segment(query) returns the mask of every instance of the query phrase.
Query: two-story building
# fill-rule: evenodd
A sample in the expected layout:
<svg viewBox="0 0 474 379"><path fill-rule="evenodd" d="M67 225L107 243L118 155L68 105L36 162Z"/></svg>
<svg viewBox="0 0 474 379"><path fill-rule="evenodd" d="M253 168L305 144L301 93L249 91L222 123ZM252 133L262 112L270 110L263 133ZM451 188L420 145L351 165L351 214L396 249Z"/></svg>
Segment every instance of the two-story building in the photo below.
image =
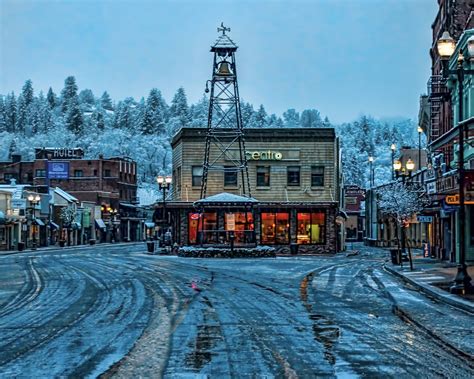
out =
<svg viewBox="0 0 474 379"><path fill-rule="evenodd" d="M300 252L334 253L342 247L342 229L338 216L340 211L341 191L341 176L339 143L333 128L263 129L245 129L245 146L252 201L238 203L239 199L225 194L242 195L242 177L235 172L223 170L209 172L206 197L212 205L205 208L204 220L199 220L199 213L194 203L200 199L206 128L184 128L172 139L173 159L173 190L166 206L170 213L169 218L173 226L174 238L181 245L198 243L198 228L222 230L223 234L208 235L206 243L219 242L219 238L225 238L226 230L235 230L236 243L245 241L247 233L254 233L257 244L274 245L279 252L289 251L290 244L298 244ZM210 160L218 162L224 168L230 164L216 151L211 150ZM240 154L236 148L235 154Z"/></svg>

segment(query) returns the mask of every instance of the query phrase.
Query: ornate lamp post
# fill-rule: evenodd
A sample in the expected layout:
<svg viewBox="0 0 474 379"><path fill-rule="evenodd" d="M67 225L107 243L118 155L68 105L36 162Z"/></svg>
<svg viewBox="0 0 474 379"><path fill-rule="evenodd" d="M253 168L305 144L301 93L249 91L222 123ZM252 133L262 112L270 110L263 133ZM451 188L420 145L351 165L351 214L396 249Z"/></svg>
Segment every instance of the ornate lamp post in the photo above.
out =
<svg viewBox="0 0 474 379"><path fill-rule="evenodd" d="M159 189L163 191L163 227L167 226L168 220L166 209L166 191L169 190L170 186L172 182L172 178L171 176L167 176L165 177L161 175L157 177L157 181L159 188Z"/></svg>
<svg viewBox="0 0 474 379"><path fill-rule="evenodd" d="M464 189L465 185L464 154L464 127L458 125L458 147L459 145L458 159L459 206L458 220L459 224L459 263L457 272L454 283L450 289L451 293L463 294L474 291L471 283L471 279L467 272L465 261L466 242L465 233L466 224L465 226L466 213ZM443 75L446 79L450 75L456 76L458 87L458 124L464 120L463 108L464 92L464 79L465 75L474 75L474 69L468 69L464 67L464 57L461 50L459 52L457 62L457 67L453 70L449 70L448 63L456 48L455 42L446 30L437 43L437 49L443 64ZM470 57L474 57L474 38L470 37L467 42L468 53Z"/></svg>
<svg viewBox="0 0 474 379"><path fill-rule="evenodd" d="M405 182L405 178L411 176L411 174L415 167L415 165L414 161L410 158L406 161L405 167L402 167L402 164L400 160L395 160L393 164L393 169L395 172L397 178L401 176L404 184Z"/></svg>
<svg viewBox="0 0 474 379"><path fill-rule="evenodd" d="M422 166L421 161L421 135L423 131L423 130L419 125L417 129L418 135L418 169L420 170Z"/></svg>
<svg viewBox="0 0 474 379"><path fill-rule="evenodd" d="M27 198L31 205L31 224L33 228L32 231L33 236L32 249L36 250L37 246L36 237L36 224L35 215L36 207L39 203L41 199L40 195L36 194L37 195L29 194Z"/></svg>
<svg viewBox="0 0 474 379"><path fill-rule="evenodd" d="M391 145L391 154L392 172L392 180L396 179L395 178L394 160L395 154L396 146L393 142Z"/></svg>

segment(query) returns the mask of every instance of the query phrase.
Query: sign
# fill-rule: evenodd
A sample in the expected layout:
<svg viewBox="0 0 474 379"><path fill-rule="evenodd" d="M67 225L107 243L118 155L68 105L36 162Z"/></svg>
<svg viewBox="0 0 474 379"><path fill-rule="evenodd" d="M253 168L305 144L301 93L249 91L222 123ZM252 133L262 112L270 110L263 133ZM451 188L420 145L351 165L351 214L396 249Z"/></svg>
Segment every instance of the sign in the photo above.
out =
<svg viewBox="0 0 474 379"><path fill-rule="evenodd" d="M226 230L233 231L235 231L235 215L232 213L227 213L226 216Z"/></svg>
<svg viewBox="0 0 474 379"><path fill-rule="evenodd" d="M84 156L84 151L80 148L36 148L35 151L36 159L46 159L51 160L60 159L58 160L65 159L82 159Z"/></svg>
<svg viewBox="0 0 474 379"><path fill-rule="evenodd" d="M281 152L268 150L269 151L247 151L245 152L247 161L248 160L282 160L283 156Z"/></svg>
<svg viewBox="0 0 474 379"><path fill-rule="evenodd" d="M459 194L454 194L456 195L447 195L445 200L448 205L460 205ZM472 193L466 193L464 199L464 203L470 205L474 204L474 194Z"/></svg>
<svg viewBox="0 0 474 379"><path fill-rule="evenodd" d="M425 258L429 258L431 255L430 248L430 244L428 243L423 243L423 255Z"/></svg>
<svg viewBox="0 0 474 379"><path fill-rule="evenodd" d="M48 169L47 176L50 179L69 179L69 162L53 162L55 161L49 162L48 160L48 166L47 164Z"/></svg>
<svg viewBox="0 0 474 379"><path fill-rule="evenodd" d="M190 219L193 220L198 220L200 216L200 214L198 213L191 213L190 215Z"/></svg>
<svg viewBox="0 0 474 379"><path fill-rule="evenodd" d="M26 209L26 199L12 199L11 202L11 208L14 209Z"/></svg>
<svg viewBox="0 0 474 379"><path fill-rule="evenodd" d="M435 194L436 192L436 182L434 181L432 182L426 183L426 188L427 194Z"/></svg>
<svg viewBox="0 0 474 379"><path fill-rule="evenodd" d="M431 216L417 215L417 222L422 223L429 223L433 222L433 216Z"/></svg>

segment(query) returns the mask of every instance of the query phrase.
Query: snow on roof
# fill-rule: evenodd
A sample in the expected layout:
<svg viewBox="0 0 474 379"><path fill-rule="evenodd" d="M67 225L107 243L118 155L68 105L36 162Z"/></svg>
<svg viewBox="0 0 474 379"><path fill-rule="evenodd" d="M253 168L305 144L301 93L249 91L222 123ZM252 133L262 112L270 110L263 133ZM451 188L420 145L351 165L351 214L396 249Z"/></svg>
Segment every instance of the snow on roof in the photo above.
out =
<svg viewBox="0 0 474 379"><path fill-rule="evenodd" d="M235 48L237 47L235 43L226 35L220 35L217 39L215 43L212 47L216 47L221 48L223 47L226 48L228 47Z"/></svg>
<svg viewBox="0 0 474 379"><path fill-rule="evenodd" d="M71 195L65 191L58 187L54 187L54 192L65 199L66 201L71 202L79 202L78 199Z"/></svg>
<svg viewBox="0 0 474 379"><path fill-rule="evenodd" d="M237 203L241 204L256 203L259 201L255 199L250 197L236 195L230 193L224 192L196 201L195 204L199 204L220 203Z"/></svg>

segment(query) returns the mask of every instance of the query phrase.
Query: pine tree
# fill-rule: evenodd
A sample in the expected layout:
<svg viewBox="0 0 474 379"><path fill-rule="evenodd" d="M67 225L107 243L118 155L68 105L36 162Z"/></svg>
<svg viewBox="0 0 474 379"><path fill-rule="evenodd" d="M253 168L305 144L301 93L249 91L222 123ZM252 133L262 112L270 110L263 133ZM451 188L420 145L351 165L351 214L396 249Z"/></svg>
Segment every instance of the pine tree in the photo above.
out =
<svg viewBox="0 0 474 379"><path fill-rule="evenodd" d="M78 96L79 96L79 101L82 106L86 109L92 109L92 108L95 104L95 98L93 93L92 90L88 89L83 89L85 90L81 90Z"/></svg>
<svg viewBox="0 0 474 379"><path fill-rule="evenodd" d="M259 109L258 110L255 115L255 127L259 128L263 128L267 127L267 114L263 105L260 105Z"/></svg>
<svg viewBox="0 0 474 379"><path fill-rule="evenodd" d="M308 128L315 128L320 127L322 126L322 122L320 114L316 109L304 109L301 115L300 123L301 127Z"/></svg>
<svg viewBox="0 0 474 379"><path fill-rule="evenodd" d="M50 109L54 109L55 108L57 104L57 100L56 96L51 87L50 86L47 95L47 101L49 105Z"/></svg>
<svg viewBox="0 0 474 379"><path fill-rule="evenodd" d="M3 96L0 96L0 133L6 131L7 129L6 116L5 101Z"/></svg>
<svg viewBox="0 0 474 379"><path fill-rule="evenodd" d="M70 102L74 100L77 104L78 103L77 96L78 98L77 90L78 92L78 87L77 87L75 78L74 76L70 76L65 79L65 85L61 93L61 98L62 110L63 114L67 114L68 112Z"/></svg>
<svg viewBox="0 0 474 379"><path fill-rule="evenodd" d="M190 120L189 117L189 110L187 102L187 98L183 87L180 87L177 91L173 98L170 109L170 116L176 118L178 122L179 127L184 127L188 125Z"/></svg>
<svg viewBox="0 0 474 379"><path fill-rule="evenodd" d="M300 120L299 113L294 109L288 109L287 111L283 113L283 117L284 123L286 128L295 128L300 127Z"/></svg>
<svg viewBox="0 0 474 379"><path fill-rule="evenodd" d="M151 90L146 102L145 110L142 119L141 118L140 131L144 134L155 134L153 133L162 134L165 130L165 125L168 120L167 115L168 111L167 106L162 96L160 91L155 88Z"/></svg>
<svg viewBox="0 0 474 379"><path fill-rule="evenodd" d="M6 126L6 131L12 133L16 131L17 117L17 104L15 96L13 92L10 93L12 94L7 95L5 101Z"/></svg>
<svg viewBox="0 0 474 379"><path fill-rule="evenodd" d="M76 134L81 134L83 127L83 122L84 124L82 113L79 105L78 96L71 98L68 106L68 110L66 116L66 125L69 130Z"/></svg>
<svg viewBox="0 0 474 379"><path fill-rule="evenodd" d="M104 92L101 97L100 102L101 105L103 109L111 111L115 110L114 109L111 98L107 91L104 91Z"/></svg>

